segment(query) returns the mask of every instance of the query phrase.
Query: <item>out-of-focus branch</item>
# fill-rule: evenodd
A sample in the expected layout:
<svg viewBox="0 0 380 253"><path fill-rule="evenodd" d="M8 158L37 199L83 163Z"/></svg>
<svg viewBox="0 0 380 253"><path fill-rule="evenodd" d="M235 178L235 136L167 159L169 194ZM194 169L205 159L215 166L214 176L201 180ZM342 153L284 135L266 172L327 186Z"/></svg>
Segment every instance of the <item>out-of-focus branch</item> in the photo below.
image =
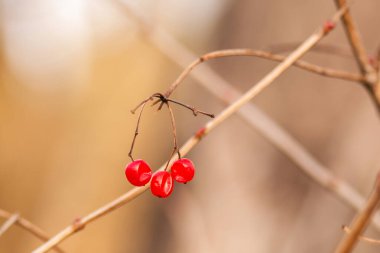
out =
<svg viewBox="0 0 380 253"><path fill-rule="evenodd" d="M374 212L380 201L380 174L378 174L375 183L374 188L366 203L364 209L356 216L351 225L351 229L350 233L346 234L341 241L337 247L334 253L347 253L352 251L359 238L361 234L366 228L369 223L370 219Z"/></svg>
<svg viewBox="0 0 380 253"><path fill-rule="evenodd" d="M307 52L325 36L330 32L323 27L320 28L310 36L294 51L283 61L278 65L241 97L225 109L212 120L208 122L202 131L202 135L196 135L190 138L181 148L181 154L186 154L199 142L202 136L207 134L214 129L231 116L280 76L284 72L293 64ZM89 223L109 213L141 195L150 186L148 184L143 187L134 188L118 198L82 218L77 220L74 224L71 224L38 248L32 252L34 253L41 253L46 252L56 245L77 232ZM343 7L334 15L331 21L335 23L341 16L346 11L346 7ZM165 169L163 165L160 169L161 170Z"/></svg>
<svg viewBox="0 0 380 253"><path fill-rule="evenodd" d="M189 74L195 67L204 62L214 59L226 57L239 56L246 56L257 57L280 62L284 60L286 57L281 55L275 54L268 52L259 50L245 49L226 49L212 52L205 54L194 61L188 66L184 70L171 86L167 93L164 95L169 96L177 87ZM295 66L308 71L328 77L337 78L360 83L364 82L365 78L361 75L335 69L322 67L317 65L300 60L299 60L294 63L294 67Z"/></svg>
<svg viewBox="0 0 380 253"><path fill-rule="evenodd" d="M0 228L0 237L17 221L19 217L19 214L16 213L16 214L11 215L3 224Z"/></svg>
<svg viewBox="0 0 380 253"><path fill-rule="evenodd" d="M47 233L37 226L26 219L20 216L18 216L15 222L16 225L24 229L32 234L36 237L43 241L48 241L49 239L49 235L48 237ZM14 217L14 215L2 209L0 209L0 217L8 220L12 217ZM57 252L64 253L63 249L62 251L57 245L53 249Z"/></svg>

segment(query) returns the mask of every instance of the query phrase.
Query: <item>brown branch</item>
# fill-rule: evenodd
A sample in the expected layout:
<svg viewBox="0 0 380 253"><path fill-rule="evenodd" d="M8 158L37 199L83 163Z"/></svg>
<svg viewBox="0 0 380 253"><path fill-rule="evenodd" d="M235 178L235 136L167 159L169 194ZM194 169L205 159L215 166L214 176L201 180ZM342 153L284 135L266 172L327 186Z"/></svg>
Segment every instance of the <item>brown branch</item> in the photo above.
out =
<svg viewBox="0 0 380 253"><path fill-rule="evenodd" d="M165 94L168 98L171 94L177 87L189 74L195 67L204 62L214 59L226 57L239 56L244 56L257 57L279 62L283 61L286 57L281 55L275 54L268 52L259 50L245 49L228 49L224 50L221 50L208 53L200 57L196 60L191 63L179 76L173 83ZM295 66L313 73L322 75L327 77L336 78L342 79L355 82L365 82L365 78L362 75L334 69L322 67L305 61L298 60L294 63L294 67Z"/></svg>
<svg viewBox="0 0 380 253"><path fill-rule="evenodd" d="M44 242L49 240L50 237L48 236L46 232L26 219L20 216L19 216L16 221L16 225L24 229L29 232L36 237ZM6 219L10 219L13 215L10 213L2 209L0 209L0 217ZM56 245L53 249L57 252L64 253L64 251L57 246Z"/></svg>
<svg viewBox="0 0 380 253"><path fill-rule="evenodd" d="M358 240L366 242L373 244L377 244L378 245L380 244L380 240L378 239L371 238L366 236L360 236L359 235ZM345 226L342 227L342 228L345 233L351 233L352 231L349 227Z"/></svg>
<svg viewBox="0 0 380 253"><path fill-rule="evenodd" d="M362 211L355 218L352 223L351 228L352 228L350 233L344 236L344 237L339 244L334 252L337 253L347 253L352 251L357 242L359 237L366 228L374 212L380 201L380 174L378 174L375 183L374 188Z"/></svg>
<svg viewBox="0 0 380 253"><path fill-rule="evenodd" d="M320 28L310 36L294 51L282 62L278 65L241 97L225 109L217 116L206 124L204 134L205 135L214 129L231 116L258 94L267 87L300 58L322 39L322 38L328 34L324 28ZM46 252L50 249L78 231L78 227L82 228L89 223L109 213L141 195L146 190L147 190L150 184L148 184L142 187L136 187L118 198L80 219L76 223L76 225L71 225L65 228L47 242L32 252L35 253L39 253ZM198 143L200 139L193 135L183 146L180 150L181 154L186 154ZM336 22L346 10L344 6L332 17L332 22ZM162 166L160 170L165 169Z"/></svg>
<svg viewBox="0 0 380 253"><path fill-rule="evenodd" d="M343 48L334 44L318 44L309 52L322 53L330 55L334 55L346 58L352 59L354 60L351 49L349 47L345 48ZM279 54L280 53L288 52L293 50L301 43L299 42L284 42L286 43L281 43L269 45L269 46L264 48L267 50L271 52Z"/></svg>
<svg viewBox="0 0 380 253"><path fill-rule="evenodd" d="M362 74L366 76L366 80L373 85L377 79L376 74L374 69L371 65L369 60L368 55L363 43L359 32L355 24L352 16L349 9L343 16L342 19L345 31L350 43L352 50ZM338 8L340 8L347 5L346 0L334 0Z"/></svg>

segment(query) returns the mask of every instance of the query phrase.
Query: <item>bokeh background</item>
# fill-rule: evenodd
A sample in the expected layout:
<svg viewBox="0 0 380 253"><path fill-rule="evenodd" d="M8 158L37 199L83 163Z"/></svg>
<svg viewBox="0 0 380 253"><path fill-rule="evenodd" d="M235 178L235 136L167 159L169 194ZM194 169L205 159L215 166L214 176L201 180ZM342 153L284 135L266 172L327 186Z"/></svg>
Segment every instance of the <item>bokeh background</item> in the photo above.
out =
<svg viewBox="0 0 380 253"><path fill-rule="evenodd" d="M273 49L285 46L290 49L308 36L336 11L333 1L291 0L286 1L210 0L201 1L179 0L154 1L80 0L0 0L0 208L19 213L53 235L70 223L132 188L124 177L124 167L129 162L128 153L137 118L128 111L144 98L157 91L164 91L183 69L165 56L139 29L131 13L141 15L176 38L197 55L218 49L233 48ZM60 245L66 252L282 252L332 252L342 235L341 225L349 223L356 212L302 173L289 159L237 116L233 116L204 139L188 156L196 165L196 179L188 185L178 185L170 199L158 199L147 193L121 208L93 223ZM253 102L298 140L320 161L365 196L369 193L380 164L380 124L378 116L365 91L358 84L325 78L297 69L290 69ZM146 110L135 152L136 156L143 158L156 169L166 161L171 151L172 138L168 113ZM265 60L245 58L227 58L206 63L241 91L246 90L276 65ZM369 52L375 53L380 40L379 0L355 1L352 10ZM337 47L344 55L322 52L310 52L305 58L318 64L357 72L342 26L322 41L323 45ZM174 98L216 114L226 106L189 77L173 94ZM29 252L42 243L27 232L15 226L0 238L0 253ZM175 109L180 145L207 122L208 118L192 116L187 110ZM357 252L379 252L380 247L360 242ZM380 239L380 233L371 227L366 234Z"/></svg>

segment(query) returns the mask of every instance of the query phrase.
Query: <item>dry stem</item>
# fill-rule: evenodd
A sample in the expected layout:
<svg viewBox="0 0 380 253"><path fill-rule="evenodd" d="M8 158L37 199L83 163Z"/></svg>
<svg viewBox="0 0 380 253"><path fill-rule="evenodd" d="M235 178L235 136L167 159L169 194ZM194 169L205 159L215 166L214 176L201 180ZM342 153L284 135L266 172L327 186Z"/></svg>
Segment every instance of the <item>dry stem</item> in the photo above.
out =
<svg viewBox="0 0 380 253"><path fill-rule="evenodd" d="M165 96L169 97L171 94L177 87L189 74L195 67L204 62L213 59L236 56L250 56L262 58L279 62L283 61L286 57L281 55L275 54L268 52L259 50L245 49L227 49L225 50L221 50L208 53L200 57L196 60L191 63L180 75L170 87ZM305 61L297 60L299 61L294 62L294 66L295 66L313 73L328 77L341 79L356 82L365 82L365 78L362 75L334 69L322 67Z"/></svg>
<svg viewBox="0 0 380 253"><path fill-rule="evenodd" d="M334 253L346 253L351 252L358 240L358 238L361 234L366 228L369 223L370 219L374 212L380 201L380 174L378 174L376 179L374 188L368 200L365 205L364 209L357 215L353 221L351 226L351 232L345 235L337 247Z"/></svg>
<svg viewBox="0 0 380 253"><path fill-rule="evenodd" d="M371 238L366 236L360 236L359 235L358 240L366 242L373 244L380 244L380 240ZM351 233L352 231L349 227L345 226L342 227L342 228L345 233Z"/></svg>
<svg viewBox="0 0 380 253"><path fill-rule="evenodd" d="M169 104L170 103L166 103L168 109L170 114L172 129L174 143L173 144L173 150L167 162L165 169L166 170L168 169L169 163L174 154L177 152L178 158L179 159L181 159L181 155L178 147L177 134L175 120L173 111Z"/></svg>
<svg viewBox="0 0 380 253"><path fill-rule="evenodd" d="M134 135L128 155L131 159L133 162L134 160L132 154L136 139L139 133L139 128L142 115L143 112L147 102L150 100L148 99L149 100L144 100L142 104L137 107L136 109L131 112L134 113L134 111L141 106L140 112L138 118Z"/></svg>
<svg viewBox="0 0 380 253"><path fill-rule="evenodd" d="M20 216L18 216L18 217L15 224L29 232L39 239L43 241L48 241L49 237L46 232L26 219ZM7 219L10 219L13 215L10 213L2 209L0 209L0 217ZM57 252L63 253L65 251L61 250L57 245L53 249Z"/></svg>
<svg viewBox="0 0 380 253"><path fill-rule="evenodd" d="M354 60L351 49L348 47L343 49L341 45L338 45L340 46L333 44L322 44L322 43L317 45L309 52L323 53L325 54L339 56L345 58L352 59ZM299 42L289 42L285 43L281 43L269 45L269 46L264 49L274 53L282 53L292 51L301 43Z"/></svg>
<svg viewBox="0 0 380 253"><path fill-rule="evenodd" d="M328 33L322 28L320 28L308 38L282 62L277 66L247 92L238 100L229 106L224 110L214 119L208 122L205 127L204 133L205 135L223 122L268 86L301 57L323 38ZM133 189L111 202L89 214L76 222L76 225L71 225L65 228L46 243L37 248L33 253L39 253L46 252L50 249L78 231L78 227L82 228L87 224L112 211L120 207L142 194L149 187L149 183L146 186ZM181 149L180 152L184 154L188 153L200 140L198 137L194 136L187 141ZM346 10L345 6L336 13L332 19L335 23ZM161 167L162 171L165 168Z"/></svg>
<svg viewBox="0 0 380 253"><path fill-rule="evenodd" d="M362 74L366 76L366 78L370 83L374 83L377 78L374 69L369 62L368 55L365 48L361 38L358 30L354 22L351 14L349 10L343 15L342 19L347 36L351 45L352 50L356 59ZM347 5L346 0L334 0L338 8L340 8Z"/></svg>

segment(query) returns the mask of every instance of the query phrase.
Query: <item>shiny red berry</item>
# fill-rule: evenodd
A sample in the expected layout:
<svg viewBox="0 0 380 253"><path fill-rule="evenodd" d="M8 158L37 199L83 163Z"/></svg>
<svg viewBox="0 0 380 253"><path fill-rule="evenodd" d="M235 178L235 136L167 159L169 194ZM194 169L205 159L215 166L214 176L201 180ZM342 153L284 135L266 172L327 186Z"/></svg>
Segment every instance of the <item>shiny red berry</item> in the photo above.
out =
<svg viewBox="0 0 380 253"><path fill-rule="evenodd" d="M172 175L174 179L178 182L182 183L186 183L192 180L194 176L195 172L194 163L193 165L192 161L186 158L182 158L174 162L171 168Z"/></svg>
<svg viewBox="0 0 380 253"><path fill-rule="evenodd" d="M135 186L143 186L149 182L151 178L151 170L148 164L144 161L140 159L134 161L127 165L125 172L126 177L131 184Z"/></svg>
<svg viewBox="0 0 380 253"><path fill-rule="evenodd" d="M153 176L151 182L151 190L152 194L158 197L165 198L169 196L172 192L174 188L173 180L172 176L169 172L165 171L158 171L153 174Z"/></svg>

